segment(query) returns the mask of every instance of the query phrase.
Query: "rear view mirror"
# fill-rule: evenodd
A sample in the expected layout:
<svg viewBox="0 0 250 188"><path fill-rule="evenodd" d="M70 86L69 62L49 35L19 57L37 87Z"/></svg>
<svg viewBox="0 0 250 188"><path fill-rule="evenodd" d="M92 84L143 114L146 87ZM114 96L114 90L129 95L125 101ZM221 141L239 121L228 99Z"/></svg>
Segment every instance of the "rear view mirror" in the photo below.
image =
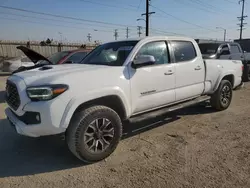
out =
<svg viewBox="0 0 250 188"><path fill-rule="evenodd" d="M148 55L141 55L139 56L134 60L132 66L133 64L133 68L138 68L140 67L154 64L156 62L154 56Z"/></svg>

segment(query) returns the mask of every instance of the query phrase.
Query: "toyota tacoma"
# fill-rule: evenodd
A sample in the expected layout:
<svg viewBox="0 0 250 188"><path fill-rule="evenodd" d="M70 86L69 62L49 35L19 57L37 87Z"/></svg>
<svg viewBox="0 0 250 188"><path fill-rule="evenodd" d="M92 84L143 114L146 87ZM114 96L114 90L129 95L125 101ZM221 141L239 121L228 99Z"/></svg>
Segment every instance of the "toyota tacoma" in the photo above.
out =
<svg viewBox="0 0 250 188"><path fill-rule="evenodd" d="M206 101L210 101L212 107L219 111L227 109L230 105L232 98L232 89L236 87L241 83L242 69L242 62L237 60L204 60L197 43L192 38L180 37L155 36L141 39L118 41L102 44L92 51L78 64L67 64L59 66L53 65L46 65L42 67L13 74L6 81L6 99L8 106L5 112L9 120L19 134L31 137L37 137L65 133L67 144L70 150L76 157L85 162L91 163L99 161L109 156L116 148L121 138L124 122L131 119L163 112L168 112Z"/></svg>

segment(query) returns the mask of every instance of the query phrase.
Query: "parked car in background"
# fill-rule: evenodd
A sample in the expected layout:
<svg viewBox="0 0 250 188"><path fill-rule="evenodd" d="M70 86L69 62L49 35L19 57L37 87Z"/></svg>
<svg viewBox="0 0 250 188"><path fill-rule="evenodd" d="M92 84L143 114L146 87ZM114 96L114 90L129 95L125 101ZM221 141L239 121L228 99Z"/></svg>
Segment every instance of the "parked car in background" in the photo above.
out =
<svg viewBox="0 0 250 188"><path fill-rule="evenodd" d="M51 64L56 65L63 64L78 63L82 61L84 57L88 54L89 51L84 49L80 49L65 51L55 53L48 57L45 57L35 51L24 46L19 46L16 48L20 50L27 56L26 59L30 61L26 63L26 61L22 59L18 59L18 61L6 61L6 68L8 64L9 69L5 68L5 70L9 70L9 72L16 73L22 71L28 70L42 66L47 64Z"/></svg>
<svg viewBox="0 0 250 188"><path fill-rule="evenodd" d="M4 72L12 72L18 69L18 68L24 66L22 67L27 67L34 66L34 64L29 58L25 56L21 56L21 57L10 58L3 61L1 69Z"/></svg>
<svg viewBox="0 0 250 188"><path fill-rule="evenodd" d="M134 40L117 41L103 44L93 50L78 64L68 64L63 66L47 65L37 69L17 73L9 77L6 83L6 100L9 106L5 111L6 115L19 134L32 137L37 137L62 133L66 134L66 141L71 152L81 160L89 163L98 161L107 157L115 150L122 136L123 122L134 118L138 120L146 116L156 116L162 113L169 112L205 101L210 101L211 106L218 111L225 110L229 107L232 99L232 89L236 87L241 83L242 69L242 62L238 60L204 60L197 44L193 39L182 37L173 37L158 36Z"/></svg>
<svg viewBox="0 0 250 188"><path fill-rule="evenodd" d="M208 42L204 43L199 43L199 47L204 59L224 59L237 60L241 60L244 66L243 75L242 77L243 81L249 81L250 79L250 53L244 52L241 47L240 44L233 42Z"/></svg>

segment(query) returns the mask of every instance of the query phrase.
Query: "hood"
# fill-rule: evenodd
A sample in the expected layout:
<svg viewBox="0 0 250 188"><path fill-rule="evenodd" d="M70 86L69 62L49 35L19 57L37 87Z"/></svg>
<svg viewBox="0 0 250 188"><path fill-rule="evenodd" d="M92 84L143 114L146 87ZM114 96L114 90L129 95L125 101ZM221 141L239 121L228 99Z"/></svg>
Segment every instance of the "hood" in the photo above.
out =
<svg viewBox="0 0 250 188"><path fill-rule="evenodd" d="M72 79L76 79L76 81L80 81L75 78L79 76L82 77L84 72L96 71L95 72L95 74L98 74L97 70L111 68L110 66L93 65L79 64L63 64L61 65L47 65L27 71L20 72L15 74L16 76L20 77L24 80L27 85L34 84L39 84L50 83L53 81L63 79L63 80Z"/></svg>
<svg viewBox="0 0 250 188"><path fill-rule="evenodd" d="M53 64L52 62L42 55L36 52L35 51L24 46L18 46L17 49L21 50L35 65L38 61L43 60L47 61L50 63L48 64Z"/></svg>

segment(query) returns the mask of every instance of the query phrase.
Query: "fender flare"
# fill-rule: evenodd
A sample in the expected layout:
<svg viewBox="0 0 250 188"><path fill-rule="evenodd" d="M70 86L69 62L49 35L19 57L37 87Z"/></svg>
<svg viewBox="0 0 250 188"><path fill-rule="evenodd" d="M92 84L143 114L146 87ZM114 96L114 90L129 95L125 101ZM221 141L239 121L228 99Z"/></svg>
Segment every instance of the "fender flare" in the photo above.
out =
<svg viewBox="0 0 250 188"><path fill-rule="evenodd" d="M124 96L126 96L122 90L118 87L115 87L111 88L106 88L102 90L88 92L83 95L72 98L68 103L65 109L60 123L60 127L65 128L67 128L74 113L77 108L81 105L87 102L92 100L97 99L108 96L118 96L122 103L123 103L126 115L126 117L129 115L131 110L130 107L128 99Z"/></svg>
<svg viewBox="0 0 250 188"><path fill-rule="evenodd" d="M235 76L233 71L228 71L226 72L222 72L218 78L215 83L215 85L213 89L213 92L215 92L218 88L223 78L226 76L232 75L233 77L233 81L235 78ZM231 86L234 87L234 84Z"/></svg>

